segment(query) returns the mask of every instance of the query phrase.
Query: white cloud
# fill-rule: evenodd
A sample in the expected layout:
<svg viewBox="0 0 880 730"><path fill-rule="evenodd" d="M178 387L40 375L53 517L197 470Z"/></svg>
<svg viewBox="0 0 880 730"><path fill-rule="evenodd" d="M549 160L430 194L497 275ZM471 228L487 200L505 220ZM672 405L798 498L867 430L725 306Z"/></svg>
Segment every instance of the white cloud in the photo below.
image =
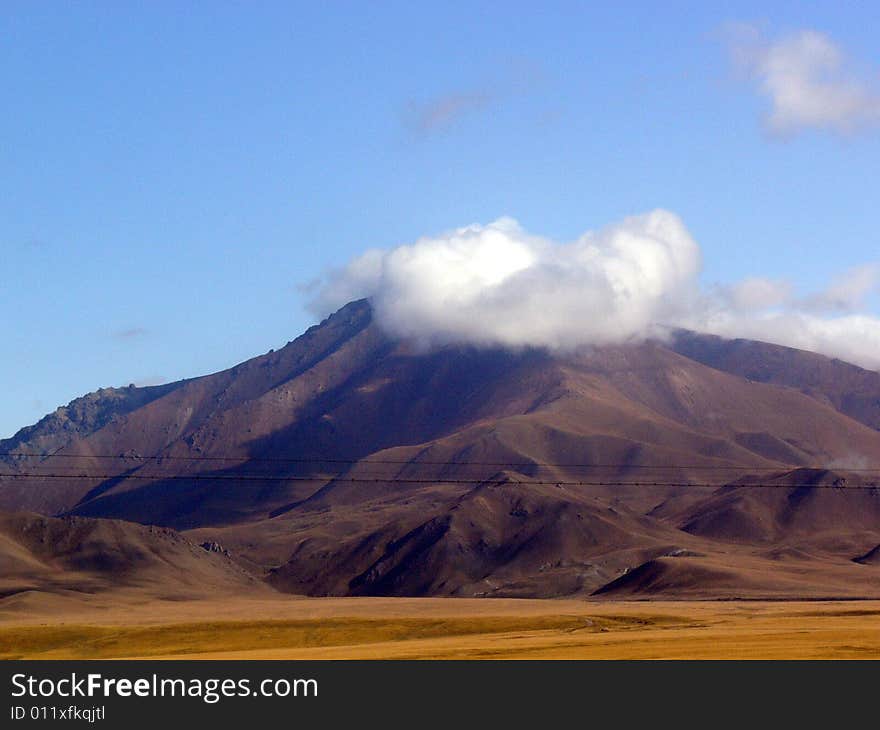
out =
<svg viewBox="0 0 880 730"><path fill-rule="evenodd" d="M784 312L764 313L751 317L729 311L716 311L709 316L695 317L681 324L697 330L708 332L726 337L754 339L824 354L854 363L870 369L880 369L880 319L864 314L833 317L823 317L801 311L793 310Z"/></svg>
<svg viewBox="0 0 880 730"><path fill-rule="evenodd" d="M769 41L755 27L740 25L729 30L730 47L733 59L757 84L760 92L769 99L770 105L765 121L770 132L785 137L810 128L850 133L880 124L880 90L876 81L865 79L853 69L841 48L826 35L814 30L803 30Z"/></svg>
<svg viewBox="0 0 880 730"><path fill-rule="evenodd" d="M744 312L765 310L779 307L791 300L793 288L789 282L761 277L748 277L721 290L721 294L733 309Z"/></svg>
<svg viewBox="0 0 880 730"><path fill-rule="evenodd" d="M874 369L880 369L880 318L859 312L869 294L876 289L880 267L875 264L864 264L833 277L825 290L798 298L792 297L793 286L783 281L774 281L772 289L763 292L761 286L751 286L750 282L768 282L761 279L747 279L730 288L756 289L757 295L749 301L755 306L736 306L736 300L729 296L703 300L703 306L681 322L683 326L724 336L755 339L821 353Z"/></svg>
<svg viewBox="0 0 880 730"><path fill-rule="evenodd" d="M328 278L315 306L323 314L359 294L371 298L380 322L394 335L430 342L459 341L488 344L569 348L588 343L618 342L650 335L658 323L671 319L686 308L686 296L692 291L700 260L699 250L677 215L661 210L630 218L599 231L587 233L572 243L560 244L527 233L513 220L505 217L485 226L473 225L383 252L371 251Z"/></svg>
<svg viewBox="0 0 880 730"><path fill-rule="evenodd" d="M730 337L747 337L815 351L873 368L880 368L880 318L856 311L876 283L877 266L858 267L833 280L825 291L797 298L789 282L754 276L710 292L701 291L697 280L702 253L680 219L672 212L657 210L622 221L563 245L527 232L514 220L506 217L487 225L473 225L386 250L373 249L323 278L311 309L324 316L351 300L370 297L379 324L394 337L412 339L427 345L451 342L518 347L531 346L568 350L583 346L623 343L665 334L672 327L683 327Z"/></svg>
<svg viewBox="0 0 880 730"><path fill-rule="evenodd" d="M824 291L806 298L803 302L804 309L822 312L850 313L862 307L866 298L876 287L880 273L880 267L876 264L865 264L853 268L833 278L829 285Z"/></svg>

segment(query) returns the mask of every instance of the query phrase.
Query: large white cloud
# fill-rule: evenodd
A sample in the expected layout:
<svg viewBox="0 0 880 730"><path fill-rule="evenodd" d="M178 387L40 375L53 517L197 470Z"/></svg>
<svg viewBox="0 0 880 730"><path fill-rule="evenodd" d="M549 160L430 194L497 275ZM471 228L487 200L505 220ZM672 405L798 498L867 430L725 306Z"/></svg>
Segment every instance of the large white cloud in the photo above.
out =
<svg viewBox="0 0 880 730"><path fill-rule="evenodd" d="M880 319L863 312L865 300L876 287L879 267L869 263L833 277L825 290L795 297L795 287L785 280L754 277L702 292L697 281L702 253L680 219L669 211L655 210L585 234L572 242L562 244L525 232L515 220L505 217L487 225L473 225L386 250L372 249L324 278L311 305L316 314L325 315L354 299L371 298L379 324L392 335L429 345L456 341L480 345L531 346L568 350L588 345L615 344L662 336L677 326L726 336L758 339L835 356L871 368L880 368Z"/></svg>
<svg viewBox="0 0 880 730"><path fill-rule="evenodd" d="M314 307L323 314L360 295L371 298L380 323L394 335L429 342L462 341L471 343L569 348L585 344L620 342L653 334L658 324L677 319L686 311L700 265L700 250L678 217L670 212L657 210L582 236L572 243L560 244L527 233L513 219L503 218L485 226L473 225L386 251L370 251L328 277Z"/></svg>
<svg viewBox="0 0 880 730"><path fill-rule="evenodd" d="M822 32L806 29L769 41L754 26L738 25L730 28L731 50L735 61L757 84L760 92L769 99L770 105L765 121L770 132L786 137L808 128L824 129L845 133L880 125L880 90L877 83L866 80L866 75L855 72L841 48Z"/></svg>

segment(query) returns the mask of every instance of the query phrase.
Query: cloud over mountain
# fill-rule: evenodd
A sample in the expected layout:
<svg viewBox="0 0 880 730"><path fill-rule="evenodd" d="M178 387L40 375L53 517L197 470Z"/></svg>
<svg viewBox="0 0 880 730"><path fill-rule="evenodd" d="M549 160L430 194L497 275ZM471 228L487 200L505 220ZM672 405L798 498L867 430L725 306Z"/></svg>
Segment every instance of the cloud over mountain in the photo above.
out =
<svg viewBox="0 0 880 730"><path fill-rule="evenodd" d="M713 290L702 290L698 281L702 252L679 217L670 211L656 210L586 233L570 243L560 243L527 232L512 218L502 218L487 225L475 224L385 250L373 249L326 275L311 306L321 316L356 298L370 298L380 325L393 335L427 344L454 342L515 347L530 346L560 350L662 337L670 328L681 327L727 336L760 339L840 357L871 368L880 367L880 319L859 310L876 283L876 267L867 265L835 277L824 291L798 297L788 281L754 276Z"/></svg>
<svg viewBox="0 0 880 730"><path fill-rule="evenodd" d="M461 341L512 346L528 345L567 349L587 343L617 342L649 335L657 323L669 320L684 308L700 264L700 251L677 215L659 210L583 235L573 242L562 245L524 231L516 221L505 217L487 225L472 225L386 251L372 250L330 275L316 303L317 311L326 312L360 295L370 297L381 323L395 335L427 341Z"/></svg>

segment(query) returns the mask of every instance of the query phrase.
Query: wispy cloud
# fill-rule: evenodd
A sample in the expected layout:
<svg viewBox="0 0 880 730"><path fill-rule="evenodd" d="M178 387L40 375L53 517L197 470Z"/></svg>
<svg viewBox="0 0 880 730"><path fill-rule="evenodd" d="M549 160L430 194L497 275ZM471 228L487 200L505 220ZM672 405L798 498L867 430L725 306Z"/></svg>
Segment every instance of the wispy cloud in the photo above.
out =
<svg viewBox="0 0 880 730"><path fill-rule="evenodd" d="M408 108L408 120L413 129L422 134L428 134L440 131L452 126L460 119L470 114L484 110L497 100L497 96L487 92L470 92L452 93L421 102L411 101Z"/></svg>
<svg viewBox="0 0 880 730"><path fill-rule="evenodd" d="M807 298L803 302L804 308L812 311L836 313L851 313L860 309L869 295L877 289L877 285L880 280L880 265L873 263L854 267L843 273L834 277L826 289L818 294Z"/></svg>
<svg viewBox="0 0 880 730"><path fill-rule="evenodd" d="M141 338L148 334L148 330L140 326L136 327L132 327L119 330L113 333L113 338L119 340L129 340Z"/></svg>
<svg viewBox="0 0 880 730"><path fill-rule="evenodd" d="M719 297L725 301L729 307L741 312L751 312L771 309L786 305L793 298L793 287L788 281L763 277L748 277L731 285L719 288L718 293Z"/></svg>
<svg viewBox="0 0 880 730"><path fill-rule="evenodd" d="M733 62L755 85L759 93L770 102L764 120L767 130L778 138L789 138L808 128L848 134L880 127L880 86L877 74L860 73L841 47L826 35L816 30L804 29L769 40L757 26L738 24L727 27L726 37Z"/></svg>
<svg viewBox="0 0 880 730"><path fill-rule="evenodd" d="M450 89L445 92L409 101L404 112L405 124L418 134L426 136L442 132L453 127L464 119L481 115L487 116L489 112L519 97L532 94L547 83L547 75L542 65L533 59L522 57L512 57L501 63L489 77L481 80L467 79L457 88Z"/></svg>
<svg viewBox="0 0 880 730"><path fill-rule="evenodd" d="M877 288L880 277L880 264L868 263L853 267L832 277L824 289L804 296L795 296L795 286L789 280L758 277L748 277L730 285L719 287L714 294L728 309L743 313L749 312L789 310L805 313L837 315L852 314L864 308L867 299Z"/></svg>

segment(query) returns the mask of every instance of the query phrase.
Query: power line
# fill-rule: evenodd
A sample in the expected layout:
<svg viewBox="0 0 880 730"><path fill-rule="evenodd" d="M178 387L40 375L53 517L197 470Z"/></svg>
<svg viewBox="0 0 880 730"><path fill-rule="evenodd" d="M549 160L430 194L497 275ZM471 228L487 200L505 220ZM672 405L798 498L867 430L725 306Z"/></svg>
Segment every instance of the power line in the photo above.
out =
<svg viewBox="0 0 880 730"><path fill-rule="evenodd" d="M23 459L80 459L138 461L232 462L306 464L331 464L348 465L359 464L433 466L474 466L512 468L544 467L549 468L576 468L641 469L673 470L678 469L699 470L744 471L769 470L759 466L688 464L660 465L612 463L531 462L446 461L419 460L413 459L404 460L360 458L275 457L225 456L187 456L155 455L151 456L123 454L117 455L65 454L33 454L17 452L0 453L0 459L10 458ZM790 471L802 469L822 471L836 468L841 471L857 473L880 472L880 466L870 467L836 467L808 465L800 466L778 467Z"/></svg>
<svg viewBox="0 0 880 730"><path fill-rule="evenodd" d="M382 484L441 484L474 485L502 482L519 485L599 487L641 487L748 488L799 489L880 490L880 485L876 484L846 486L839 484L772 484L760 483L726 484L702 482L661 482L561 480L505 479L444 478L432 479L364 477L314 477L271 475L168 475L60 474L54 473L32 474L0 474L0 478L18 479L105 480L176 481L289 482L320 482Z"/></svg>

